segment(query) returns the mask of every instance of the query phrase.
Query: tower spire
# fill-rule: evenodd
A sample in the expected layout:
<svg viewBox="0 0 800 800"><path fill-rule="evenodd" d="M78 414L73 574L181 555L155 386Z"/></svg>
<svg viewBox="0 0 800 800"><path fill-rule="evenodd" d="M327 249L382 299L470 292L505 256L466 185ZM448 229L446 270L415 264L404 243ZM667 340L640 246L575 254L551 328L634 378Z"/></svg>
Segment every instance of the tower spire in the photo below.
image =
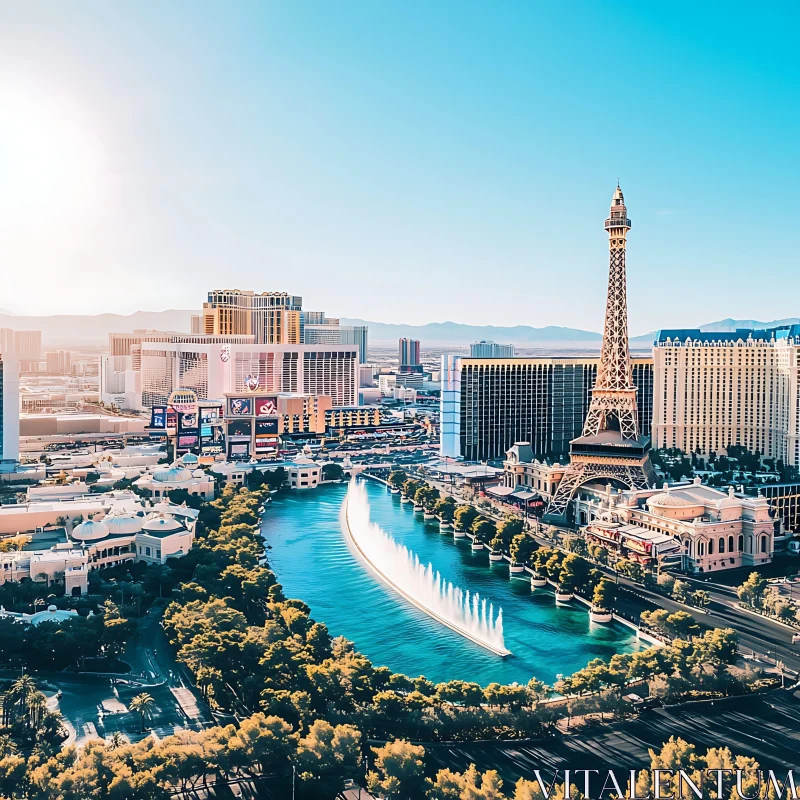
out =
<svg viewBox="0 0 800 800"><path fill-rule="evenodd" d="M579 486L593 480L617 481L633 488L644 488L653 480L654 474L649 459L650 439L639 435L636 389L633 383L629 351L626 286L626 238L631 226L619 181L612 197L609 215L603 226L609 236L609 268L605 318L599 366L582 435L570 443L570 464L548 506L547 517L554 522L565 518L570 500Z"/></svg>
<svg viewBox="0 0 800 800"><path fill-rule="evenodd" d="M620 430L624 439L635 439L638 435L638 425L635 388L632 381L629 353L626 284L626 236L631 227L622 191L618 185L613 195L609 215L603 225L609 236L609 270L606 309L600 361L589 413L585 422L583 435L597 435L601 430L610 429Z"/></svg>

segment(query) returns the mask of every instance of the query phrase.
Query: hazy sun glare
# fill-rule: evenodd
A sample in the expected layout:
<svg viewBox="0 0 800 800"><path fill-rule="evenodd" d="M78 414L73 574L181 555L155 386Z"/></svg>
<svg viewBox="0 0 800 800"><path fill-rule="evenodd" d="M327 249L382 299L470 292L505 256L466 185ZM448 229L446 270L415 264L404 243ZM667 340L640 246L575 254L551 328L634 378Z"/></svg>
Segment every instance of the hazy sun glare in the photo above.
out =
<svg viewBox="0 0 800 800"><path fill-rule="evenodd" d="M75 224L99 202L102 184L103 153L97 137L78 107L69 97L42 92L31 88L0 85L0 204L10 216L5 222L24 227L64 223Z"/></svg>

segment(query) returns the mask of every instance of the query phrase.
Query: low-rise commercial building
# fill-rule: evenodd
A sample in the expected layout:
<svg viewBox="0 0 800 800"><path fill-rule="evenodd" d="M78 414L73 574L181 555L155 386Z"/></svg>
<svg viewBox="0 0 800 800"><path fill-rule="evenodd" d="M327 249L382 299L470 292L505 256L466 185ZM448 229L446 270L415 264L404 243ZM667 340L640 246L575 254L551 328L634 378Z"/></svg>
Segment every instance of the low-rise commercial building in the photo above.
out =
<svg viewBox="0 0 800 800"><path fill-rule="evenodd" d="M86 520L70 530L65 531L63 540L47 549L14 551L0 554L0 583L28 580L49 585L63 584L67 594L78 596L87 592L89 572L93 569L116 566L133 560L164 564L170 558L182 556L189 552L193 543L197 512L184 507L162 504L156 510L140 506L134 510L117 509L104 516Z"/></svg>
<svg viewBox="0 0 800 800"><path fill-rule="evenodd" d="M655 564L662 555L675 553L683 569L689 572L705 573L764 564L772 559L776 526L772 511L766 498L738 494L731 488L726 492L703 485L696 479L692 484L666 485L661 489L624 491L614 494L607 492L608 501L599 505L597 517L588 521L585 533L589 538L617 540L628 556ZM664 537L671 538L677 547L669 547Z"/></svg>
<svg viewBox="0 0 800 800"><path fill-rule="evenodd" d="M247 461L254 457L271 458L276 457L280 448L281 439L299 439L324 435L326 430L326 416L333 408L332 398L324 395L300 394L264 394L256 393L230 394L225 397L224 424L228 461Z"/></svg>
<svg viewBox="0 0 800 800"><path fill-rule="evenodd" d="M381 422L380 408L365 406L354 406L344 408L330 409L325 412L325 426L327 431L336 433L379 426Z"/></svg>
<svg viewBox="0 0 800 800"><path fill-rule="evenodd" d="M191 495L200 497L205 500L213 500L215 493L215 480L200 468L191 469L191 462L180 460L169 466L154 467L137 479L134 483L139 489L149 491L154 499L166 499L172 491L185 490Z"/></svg>

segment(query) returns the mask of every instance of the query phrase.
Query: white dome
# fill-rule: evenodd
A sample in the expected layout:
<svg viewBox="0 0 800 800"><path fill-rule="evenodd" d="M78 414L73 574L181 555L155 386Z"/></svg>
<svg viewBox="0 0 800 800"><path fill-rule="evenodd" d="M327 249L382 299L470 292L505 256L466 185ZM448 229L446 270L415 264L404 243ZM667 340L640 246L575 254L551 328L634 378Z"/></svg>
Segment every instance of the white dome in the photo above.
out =
<svg viewBox="0 0 800 800"><path fill-rule="evenodd" d="M205 474L202 469L197 469L192 472L192 476L196 478L202 478L206 475Z"/></svg>
<svg viewBox="0 0 800 800"><path fill-rule="evenodd" d="M72 532L72 538L81 541L95 541L109 536L109 529L105 522L99 521L87 520L77 526Z"/></svg>
<svg viewBox="0 0 800 800"><path fill-rule="evenodd" d="M173 466L165 470L161 470L154 473L154 480L160 482L183 482L190 481L192 477L191 472L185 468Z"/></svg>
<svg viewBox="0 0 800 800"><path fill-rule="evenodd" d="M692 505L691 503L669 492L663 492L653 496L647 500L647 505L650 507L684 507Z"/></svg>
<svg viewBox="0 0 800 800"><path fill-rule="evenodd" d="M108 529L109 533L118 535L138 533L142 529L143 519L126 515L119 515L106 517L104 521Z"/></svg>
<svg viewBox="0 0 800 800"><path fill-rule="evenodd" d="M186 530L185 526L177 520L173 518L162 517L158 517L147 520L142 527L142 532L157 535L164 535L170 533Z"/></svg>

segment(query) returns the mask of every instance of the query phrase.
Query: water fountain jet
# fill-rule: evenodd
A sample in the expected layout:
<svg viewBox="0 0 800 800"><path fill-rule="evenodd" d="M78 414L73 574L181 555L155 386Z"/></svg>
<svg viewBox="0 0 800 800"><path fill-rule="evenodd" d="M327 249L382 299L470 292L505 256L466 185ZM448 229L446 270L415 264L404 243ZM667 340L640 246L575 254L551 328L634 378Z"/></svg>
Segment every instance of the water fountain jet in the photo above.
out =
<svg viewBox="0 0 800 800"><path fill-rule="evenodd" d="M342 520L344 530L361 556L379 577L407 600L439 622L475 643L500 656L511 655L504 645L502 609L495 614L493 605L477 594L462 590L443 578L430 564L423 566L416 555L397 542L378 525L370 520L370 508L365 485L353 480L349 486L343 509Z"/></svg>

